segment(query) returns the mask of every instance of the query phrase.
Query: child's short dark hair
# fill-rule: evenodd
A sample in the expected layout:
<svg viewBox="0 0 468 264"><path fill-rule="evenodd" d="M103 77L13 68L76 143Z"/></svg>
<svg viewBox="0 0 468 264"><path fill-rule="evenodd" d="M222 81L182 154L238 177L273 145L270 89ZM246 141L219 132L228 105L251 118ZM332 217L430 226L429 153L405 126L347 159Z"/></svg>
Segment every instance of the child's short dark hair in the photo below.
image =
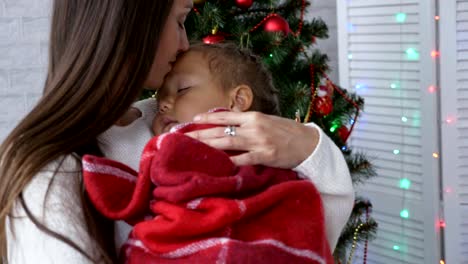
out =
<svg viewBox="0 0 468 264"><path fill-rule="evenodd" d="M254 95L252 106L249 110L262 112L262 113L274 115L280 115L279 101L278 96L278 91L274 86L271 74L265 67L262 62L260 57L255 55L247 49L239 49L236 45L231 43L209 44L204 44L200 43L191 46L188 52L193 51L200 52L207 57L207 59L211 73L219 80L224 89L230 89L242 84L247 85L251 88Z"/></svg>

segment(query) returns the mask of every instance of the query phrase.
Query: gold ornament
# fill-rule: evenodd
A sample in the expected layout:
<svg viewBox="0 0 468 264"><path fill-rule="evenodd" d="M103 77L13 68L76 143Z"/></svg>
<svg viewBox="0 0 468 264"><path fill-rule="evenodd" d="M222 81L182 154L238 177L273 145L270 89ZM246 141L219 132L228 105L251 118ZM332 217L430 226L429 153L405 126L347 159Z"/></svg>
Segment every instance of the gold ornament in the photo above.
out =
<svg viewBox="0 0 468 264"><path fill-rule="evenodd" d="M363 227L364 223L361 223L355 230L353 238L353 242L352 247L350 254L348 258L347 264L350 264L356 248L357 244L357 235L360 229Z"/></svg>

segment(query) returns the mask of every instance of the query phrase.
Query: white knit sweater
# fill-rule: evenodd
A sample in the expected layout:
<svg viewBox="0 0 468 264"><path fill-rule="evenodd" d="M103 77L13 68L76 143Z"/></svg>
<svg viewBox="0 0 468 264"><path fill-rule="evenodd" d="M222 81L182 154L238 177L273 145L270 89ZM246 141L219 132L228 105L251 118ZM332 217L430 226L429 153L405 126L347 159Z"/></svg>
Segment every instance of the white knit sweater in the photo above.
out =
<svg viewBox="0 0 468 264"><path fill-rule="evenodd" d="M32 213L47 226L75 242L92 255L96 247L85 231L79 196L79 164L74 157L69 156L61 166L59 171L55 176L45 205L44 199L55 168L59 165L55 161L35 176L24 192L24 198ZM332 249L335 247L341 231L347 221L354 203L354 194L348 168L340 151L328 137L315 124L307 124L318 129L320 138L316 150L302 163L294 169L300 177L310 179L319 191L323 200L327 237ZM29 220L21 206L17 203L14 210L15 215L20 217L8 219L7 225L8 259L10 263L91 263L87 259L75 250L62 242L42 232ZM153 136L150 127L155 108L153 100L146 100L135 104L144 113L141 118L126 127L113 127L100 136L100 144L107 157L124 163L136 170L138 169L140 154L148 140ZM126 240L129 230L129 226L120 220L116 225L116 246L118 247ZM14 224L11 230L10 223Z"/></svg>

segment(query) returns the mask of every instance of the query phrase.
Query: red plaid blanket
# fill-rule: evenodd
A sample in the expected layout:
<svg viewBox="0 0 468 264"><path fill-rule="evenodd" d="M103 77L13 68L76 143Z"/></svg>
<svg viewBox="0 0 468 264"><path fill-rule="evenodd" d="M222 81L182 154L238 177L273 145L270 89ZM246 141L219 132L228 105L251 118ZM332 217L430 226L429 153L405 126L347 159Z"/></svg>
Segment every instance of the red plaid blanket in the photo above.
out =
<svg viewBox="0 0 468 264"><path fill-rule="evenodd" d="M127 242L122 248L121 255L125 263L308 263L333 263L325 232L323 211L319 193L311 182L298 179L294 171L258 166L236 167L225 152L212 148L183 134L188 131L208 127L204 126L187 125L177 132L165 134L151 139L145 147L141 160L139 173L116 161L87 155L83 159L83 172L85 187L90 199L98 211L108 218L126 221L134 226Z"/></svg>

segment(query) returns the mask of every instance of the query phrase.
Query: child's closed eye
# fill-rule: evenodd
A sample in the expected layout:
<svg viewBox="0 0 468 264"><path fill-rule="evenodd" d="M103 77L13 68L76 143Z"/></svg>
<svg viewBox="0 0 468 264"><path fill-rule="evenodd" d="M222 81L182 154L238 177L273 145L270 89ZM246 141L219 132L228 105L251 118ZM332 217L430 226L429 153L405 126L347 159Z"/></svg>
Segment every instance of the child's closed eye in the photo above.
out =
<svg viewBox="0 0 468 264"><path fill-rule="evenodd" d="M183 88L179 88L177 92L179 94L181 94L187 92L189 88L192 88L190 87L185 87Z"/></svg>

